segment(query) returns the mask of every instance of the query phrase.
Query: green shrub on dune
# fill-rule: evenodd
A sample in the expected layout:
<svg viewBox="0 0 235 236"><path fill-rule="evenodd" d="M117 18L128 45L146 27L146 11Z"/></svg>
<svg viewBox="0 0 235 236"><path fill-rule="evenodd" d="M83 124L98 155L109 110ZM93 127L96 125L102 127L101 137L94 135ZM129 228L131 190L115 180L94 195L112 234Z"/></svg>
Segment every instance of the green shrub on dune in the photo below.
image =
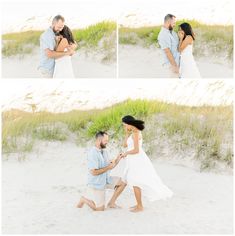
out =
<svg viewBox="0 0 235 236"><path fill-rule="evenodd" d="M116 31L116 24L115 22L103 21L105 22L101 22L94 25L88 26L87 28L83 29L78 29L73 31L75 39L78 43L81 42L82 42L87 46L91 47L92 46L98 46L99 41L103 38L103 37L108 36L113 32Z"/></svg>

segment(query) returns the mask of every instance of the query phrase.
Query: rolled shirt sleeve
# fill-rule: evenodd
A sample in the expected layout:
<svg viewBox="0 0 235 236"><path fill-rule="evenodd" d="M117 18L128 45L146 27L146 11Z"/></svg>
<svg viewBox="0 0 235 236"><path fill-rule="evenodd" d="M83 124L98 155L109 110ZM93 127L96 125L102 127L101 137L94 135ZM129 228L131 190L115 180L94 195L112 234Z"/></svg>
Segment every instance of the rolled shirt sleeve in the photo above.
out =
<svg viewBox="0 0 235 236"><path fill-rule="evenodd" d="M164 49L163 50L167 48L171 48L171 41L170 37L166 36L168 35L162 34L161 34L158 39L160 47L162 48L160 49Z"/></svg>
<svg viewBox="0 0 235 236"><path fill-rule="evenodd" d="M47 36L47 34L45 34L41 36L40 41L40 45L43 50L48 49L52 50L52 52L55 48L55 40L51 37Z"/></svg>

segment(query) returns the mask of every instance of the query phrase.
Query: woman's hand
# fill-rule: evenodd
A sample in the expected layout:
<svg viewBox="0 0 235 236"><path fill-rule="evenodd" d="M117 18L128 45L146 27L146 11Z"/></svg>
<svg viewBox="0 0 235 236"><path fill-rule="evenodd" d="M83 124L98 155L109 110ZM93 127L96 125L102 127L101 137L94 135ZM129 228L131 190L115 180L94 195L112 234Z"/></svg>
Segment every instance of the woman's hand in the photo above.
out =
<svg viewBox="0 0 235 236"><path fill-rule="evenodd" d="M55 37L56 41L57 42L58 42L64 37L61 35L59 35Z"/></svg>
<svg viewBox="0 0 235 236"><path fill-rule="evenodd" d="M178 35L181 41L184 37L184 32L180 30L179 32L178 30Z"/></svg>
<svg viewBox="0 0 235 236"><path fill-rule="evenodd" d="M75 51L77 48L77 43L72 43L74 44L70 44L70 47Z"/></svg>
<svg viewBox="0 0 235 236"><path fill-rule="evenodd" d="M120 154L121 158L125 158L127 155L127 153L122 153Z"/></svg>
<svg viewBox="0 0 235 236"><path fill-rule="evenodd" d="M131 130L126 127L124 129L126 134L129 135L131 134Z"/></svg>

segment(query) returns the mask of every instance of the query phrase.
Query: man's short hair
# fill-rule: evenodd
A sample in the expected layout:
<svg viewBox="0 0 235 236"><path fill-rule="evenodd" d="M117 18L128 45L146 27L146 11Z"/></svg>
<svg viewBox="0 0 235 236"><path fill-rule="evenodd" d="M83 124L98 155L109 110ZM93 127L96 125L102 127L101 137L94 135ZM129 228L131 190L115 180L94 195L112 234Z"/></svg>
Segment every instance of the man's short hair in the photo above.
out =
<svg viewBox="0 0 235 236"><path fill-rule="evenodd" d="M55 22L59 22L57 21L62 20L64 23L65 20L63 16L61 15L57 15L53 18L52 22L54 23Z"/></svg>
<svg viewBox="0 0 235 236"><path fill-rule="evenodd" d="M171 20L176 17L177 16L175 16L171 14L167 14L164 18L164 22L168 22L166 21Z"/></svg>
<svg viewBox="0 0 235 236"><path fill-rule="evenodd" d="M98 131L95 136L96 140L97 139L101 137L105 137L103 136L108 135L108 133L104 131Z"/></svg>

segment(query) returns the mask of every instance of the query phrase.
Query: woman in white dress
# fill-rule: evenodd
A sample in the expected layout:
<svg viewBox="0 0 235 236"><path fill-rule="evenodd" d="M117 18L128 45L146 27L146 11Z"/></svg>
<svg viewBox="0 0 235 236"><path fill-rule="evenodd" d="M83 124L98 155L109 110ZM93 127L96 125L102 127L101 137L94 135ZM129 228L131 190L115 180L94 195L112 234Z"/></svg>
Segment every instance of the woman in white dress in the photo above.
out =
<svg viewBox="0 0 235 236"><path fill-rule="evenodd" d="M54 71L53 78L75 78L72 65L71 56L67 55L67 56L62 57L55 60L55 67ZM75 50L77 46L77 45L74 39L72 32L69 28L69 27L65 25L63 29L57 37L56 35L56 51L58 51L62 52L67 51L70 47L70 49Z"/></svg>
<svg viewBox="0 0 235 236"><path fill-rule="evenodd" d="M149 158L146 154L142 147L142 136L141 132L144 128L144 122L140 120L136 120L133 116L126 116L122 118L126 134L124 145L128 150L120 156L123 158L125 158L126 162L123 175L121 180L126 183L129 187L133 188L137 204L129 209L133 212L138 212L143 210L142 198L142 194L147 197L151 201L168 198L173 195L172 191L166 186L163 183L157 174Z"/></svg>
<svg viewBox="0 0 235 236"><path fill-rule="evenodd" d="M180 53L180 78L201 78L201 76L194 58L193 53L193 43L195 39L195 35L193 32L191 25L187 23L182 23L179 27L178 35L180 40L179 43L178 49Z"/></svg>

